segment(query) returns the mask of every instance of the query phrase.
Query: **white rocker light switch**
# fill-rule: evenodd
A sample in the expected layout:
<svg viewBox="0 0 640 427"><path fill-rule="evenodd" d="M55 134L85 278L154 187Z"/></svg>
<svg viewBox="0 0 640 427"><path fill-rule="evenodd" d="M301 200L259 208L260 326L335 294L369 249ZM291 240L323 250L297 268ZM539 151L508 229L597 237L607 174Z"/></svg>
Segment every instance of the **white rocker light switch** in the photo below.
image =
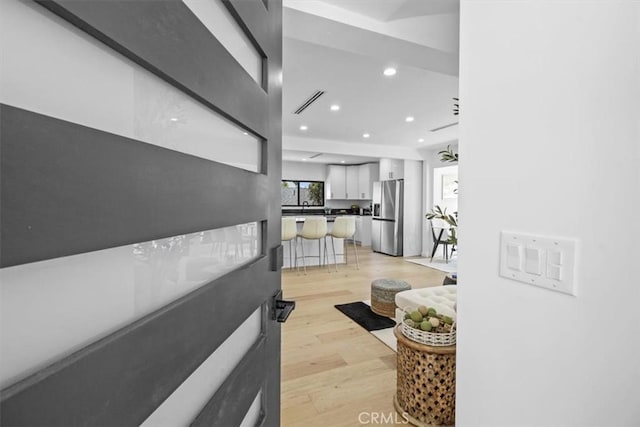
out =
<svg viewBox="0 0 640 427"><path fill-rule="evenodd" d="M521 271L521 246L515 245L507 245L507 267L512 270Z"/></svg>
<svg viewBox="0 0 640 427"><path fill-rule="evenodd" d="M541 274L540 250L536 248L531 248L527 247L525 250L525 271L528 273L537 275Z"/></svg>

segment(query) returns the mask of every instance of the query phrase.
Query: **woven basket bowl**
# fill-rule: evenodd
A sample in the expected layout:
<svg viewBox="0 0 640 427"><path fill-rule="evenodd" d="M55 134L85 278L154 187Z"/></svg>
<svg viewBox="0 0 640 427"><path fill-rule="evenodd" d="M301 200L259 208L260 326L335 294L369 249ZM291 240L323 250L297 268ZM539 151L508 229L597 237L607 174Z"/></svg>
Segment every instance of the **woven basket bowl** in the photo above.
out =
<svg viewBox="0 0 640 427"><path fill-rule="evenodd" d="M456 323L454 320L452 327L452 331L449 333L437 333L424 331L408 326L403 319L401 325L401 331L403 335L410 339L419 343L434 346L448 346L456 344ZM411 308L406 308L402 310L406 313L409 313L415 309Z"/></svg>

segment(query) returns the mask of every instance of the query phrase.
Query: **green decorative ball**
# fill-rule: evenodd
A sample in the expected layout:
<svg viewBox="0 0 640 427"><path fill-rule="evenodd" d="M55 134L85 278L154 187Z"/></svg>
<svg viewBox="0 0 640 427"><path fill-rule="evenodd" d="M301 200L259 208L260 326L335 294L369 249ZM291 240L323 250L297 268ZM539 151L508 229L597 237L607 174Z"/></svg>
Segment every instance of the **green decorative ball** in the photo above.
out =
<svg viewBox="0 0 640 427"><path fill-rule="evenodd" d="M437 314L436 310L433 308L429 308L427 314L430 317L436 316Z"/></svg>
<svg viewBox="0 0 640 427"><path fill-rule="evenodd" d="M431 331L432 327L433 327L431 323L429 321L425 320L420 325L420 329L422 329L424 331Z"/></svg>
<svg viewBox="0 0 640 427"><path fill-rule="evenodd" d="M418 311L416 310L410 313L410 315L411 319L415 322L419 323L422 322L423 318L423 315Z"/></svg>
<svg viewBox="0 0 640 427"><path fill-rule="evenodd" d="M447 316L443 316L442 320L443 320L444 323L451 325L453 323L453 319L451 317Z"/></svg>

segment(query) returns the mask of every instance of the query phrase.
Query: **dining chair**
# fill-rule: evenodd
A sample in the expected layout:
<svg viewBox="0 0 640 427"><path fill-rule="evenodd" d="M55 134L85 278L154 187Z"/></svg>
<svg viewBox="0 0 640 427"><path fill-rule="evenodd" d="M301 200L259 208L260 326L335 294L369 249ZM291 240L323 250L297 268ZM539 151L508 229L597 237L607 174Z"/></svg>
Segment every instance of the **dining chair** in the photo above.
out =
<svg viewBox="0 0 640 427"><path fill-rule="evenodd" d="M442 245L444 254L445 261L448 262L449 255L448 254L449 243L447 242L448 236L448 230L446 227L434 224L433 220L429 220L433 242L431 254L431 260L432 260L437 250L438 246Z"/></svg>

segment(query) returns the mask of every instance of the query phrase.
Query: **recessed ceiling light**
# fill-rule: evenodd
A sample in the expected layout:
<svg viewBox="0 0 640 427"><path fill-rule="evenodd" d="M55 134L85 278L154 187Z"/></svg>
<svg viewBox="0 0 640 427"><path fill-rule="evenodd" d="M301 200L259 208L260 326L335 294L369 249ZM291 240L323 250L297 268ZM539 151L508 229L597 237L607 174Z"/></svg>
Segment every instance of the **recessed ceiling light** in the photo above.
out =
<svg viewBox="0 0 640 427"><path fill-rule="evenodd" d="M247 132L243 132L243 135L248 135L248 133Z"/></svg>
<svg viewBox="0 0 640 427"><path fill-rule="evenodd" d="M390 68L386 68L383 73L386 76L391 76L395 75L397 71L395 68L389 67Z"/></svg>
<svg viewBox="0 0 640 427"><path fill-rule="evenodd" d="M343 161L342 159L341 163L345 163L344 159Z"/></svg>
<svg viewBox="0 0 640 427"><path fill-rule="evenodd" d="M176 122L179 120L177 117L173 117L169 119L171 120L169 121Z"/></svg>
<svg viewBox="0 0 640 427"><path fill-rule="evenodd" d="M418 139L418 142L424 142L424 140L425 139L422 138Z"/></svg>
<svg viewBox="0 0 640 427"><path fill-rule="evenodd" d="M307 161L307 159L305 158L303 158L302 161Z"/></svg>
<svg viewBox="0 0 640 427"><path fill-rule="evenodd" d="M333 111L338 111L340 110L340 106L336 104L332 105L331 104L330 110Z"/></svg>
<svg viewBox="0 0 640 427"><path fill-rule="evenodd" d="M361 136L363 136L363 138L369 138L370 136L370 134L369 133L365 133Z"/></svg>
<svg viewBox="0 0 640 427"><path fill-rule="evenodd" d="M305 131L309 128L305 125L301 125L300 128L300 130Z"/></svg>
<svg viewBox="0 0 640 427"><path fill-rule="evenodd" d="M405 118L405 121L408 122L412 122L414 121L414 117L413 116L409 116Z"/></svg>

